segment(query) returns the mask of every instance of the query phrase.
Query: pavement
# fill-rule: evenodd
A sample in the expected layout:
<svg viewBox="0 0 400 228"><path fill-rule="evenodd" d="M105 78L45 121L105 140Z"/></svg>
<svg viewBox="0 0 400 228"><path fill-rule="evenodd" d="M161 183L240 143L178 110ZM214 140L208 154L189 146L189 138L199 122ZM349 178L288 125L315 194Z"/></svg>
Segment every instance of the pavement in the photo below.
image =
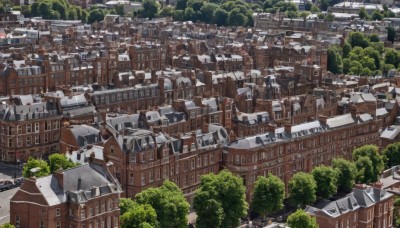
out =
<svg viewBox="0 0 400 228"><path fill-rule="evenodd" d="M10 200L11 198L16 192L19 188L18 186L17 188L15 188L1 192L0 193L0 225L7 223L10 221Z"/></svg>
<svg viewBox="0 0 400 228"><path fill-rule="evenodd" d="M15 175L17 178L22 176L21 172L22 166L21 164L19 168L15 165L9 164L2 162L0 162L0 180L7 180L14 179Z"/></svg>

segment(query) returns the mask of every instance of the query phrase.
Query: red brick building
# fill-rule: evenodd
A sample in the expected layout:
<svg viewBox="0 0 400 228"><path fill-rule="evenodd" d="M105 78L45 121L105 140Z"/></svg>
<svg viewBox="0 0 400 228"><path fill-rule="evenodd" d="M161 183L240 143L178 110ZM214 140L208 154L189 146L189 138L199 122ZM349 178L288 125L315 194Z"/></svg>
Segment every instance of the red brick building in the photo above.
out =
<svg viewBox="0 0 400 228"><path fill-rule="evenodd" d="M371 116L367 114L357 116L353 113L331 118L320 116L319 121L314 121L297 125L286 124L280 128L270 125L268 131L264 133L236 140L231 142L225 146L224 151L222 164L224 168L243 178L246 189L247 199L250 199L254 184L258 176L264 176L271 173L281 178L287 186L289 181L295 172L310 172L313 168L322 164L326 165L330 165L332 159L340 157L350 160L352 159L352 150L366 144L379 144L379 121L373 120Z"/></svg>
<svg viewBox="0 0 400 228"><path fill-rule="evenodd" d="M51 175L38 178L27 178L21 187L10 200L10 223L14 225L18 228L30 227L51 228L59 228L63 227L76 228L89 227L87 228L102 227L115 228L120 227L119 220L120 212L119 205L119 201L121 190L119 185L113 177L104 169L100 166L92 163L70 169L58 171Z"/></svg>
<svg viewBox="0 0 400 228"><path fill-rule="evenodd" d="M348 227L371 228L377 227L388 228L394 227L392 223L393 221L393 205L394 195L383 189L381 183L375 183L372 187L363 185L356 185L356 186L351 193L344 197L335 201L324 200L313 206L307 206L306 212L315 217L320 227L329 228Z"/></svg>

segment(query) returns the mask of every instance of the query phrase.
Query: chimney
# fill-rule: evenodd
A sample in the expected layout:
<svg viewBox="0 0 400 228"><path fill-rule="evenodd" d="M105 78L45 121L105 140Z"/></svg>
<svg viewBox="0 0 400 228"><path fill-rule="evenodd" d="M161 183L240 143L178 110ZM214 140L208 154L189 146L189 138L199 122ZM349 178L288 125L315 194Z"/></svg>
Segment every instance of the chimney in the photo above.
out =
<svg viewBox="0 0 400 228"><path fill-rule="evenodd" d="M81 182L82 182L81 178L78 178L77 190L80 190L81 188Z"/></svg>
<svg viewBox="0 0 400 228"><path fill-rule="evenodd" d="M63 187L63 182L64 184L63 177L63 170L59 170L55 172L54 171L53 175L57 180L58 182L62 189Z"/></svg>
<svg viewBox="0 0 400 228"><path fill-rule="evenodd" d="M208 123L204 123L202 126L202 133L204 134L209 133L208 126L209 128L209 124Z"/></svg>
<svg viewBox="0 0 400 228"><path fill-rule="evenodd" d="M197 106L201 107L202 105L202 99L204 99L200 96L195 96L193 99L193 101L196 105Z"/></svg>
<svg viewBox="0 0 400 228"><path fill-rule="evenodd" d="M290 123L291 122L285 122L284 125L284 131L289 134L291 134L291 130L292 126Z"/></svg>
<svg viewBox="0 0 400 228"><path fill-rule="evenodd" d="M327 125L327 121L328 117L323 115L319 115L318 119L322 125L326 126Z"/></svg>
<svg viewBox="0 0 400 228"><path fill-rule="evenodd" d="M350 112L353 119L354 117L354 120L357 116L357 107L353 105L350 106Z"/></svg>
<svg viewBox="0 0 400 228"><path fill-rule="evenodd" d="M364 184L355 184L355 189L358 189L363 190L367 188L368 187Z"/></svg>
<svg viewBox="0 0 400 228"><path fill-rule="evenodd" d="M383 189L383 183L379 182L375 182L375 184L374 182L372 187L379 189Z"/></svg>
<svg viewBox="0 0 400 228"><path fill-rule="evenodd" d="M272 123L269 123L267 126L267 131L270 132L274 133L277 127L276 124Z"/></svg>

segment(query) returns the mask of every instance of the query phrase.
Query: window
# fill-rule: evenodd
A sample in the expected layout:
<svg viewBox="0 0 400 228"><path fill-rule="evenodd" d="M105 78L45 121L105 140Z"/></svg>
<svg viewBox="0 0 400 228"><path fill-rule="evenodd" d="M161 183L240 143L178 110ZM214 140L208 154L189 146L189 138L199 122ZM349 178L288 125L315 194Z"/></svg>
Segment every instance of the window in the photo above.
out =
<svg viewBox="0 0 400 228"><path fill-rule="evenodd" d="M39 228L44 228L45 226L44 225L44 221L40 221L39 224Z"/></svg>
<svg viewBox="0 0 400 228"><path fill-rule="evenodd" d="M102 213L105 212L105 202L101 202L101 211Z"/></svg>
<svg viewBox="0 0 400 228"><path fill-rule="evenodd" d="M96 215L99 214L99 203L97 202L96 201L95 210Z"/></svg>
<svg viewBox="0 0 400 228"><path fill-rule="evenodd" d="M81 210L81 219L85 219L86 217L85 210L83 207Z"/></svg>
<svg viewBox="0 0 400 228"><path fill-rule="evenodd" d="M108 209L110 212L113 208L112 206L112 202L110 199L108 202Z"/></svg>
<svg viewBox="0 0 400 228"><path fill-rule="evenodd" d="M57 217L61 216L61 209L60 208L56 208L56 215Z"/></svg>
<svg viewBox="0 0 400 228"><path fill-rule="evenodd" d="M110 150L110 154L113 154L114 152L114 147L115 146L111 145Z"/></svg>
<svg viewBox="0 0 400 228"><path fill-rule="evenodd" d="M61 222L56 222L56 228L61 228Z"/></svg>
<svg viewBox="0 0 400 228"><path fill-rule="evenodd" d="M32 129L31 130L32 125L31 124L27 124L26 127L26 129L27 133L31 133Z"/></svg>
<svg viewBox="0 0 400 228"><path fill-rule="evenodd" d="M141 185L144 186L146 181L145 179L145 175L143 172L141 175Z"/></svg>
<svg viewBox="0 0 400 228"><path fill-rule="evenodd" d="M210 164L214 164L214 154L211 153L210 156Z"/></svg>
<svg viewBox="0 0 400 228"><path fill-rule="evenodd" d="M149 183L152 183L154 180L154 171L150 171L149 176Z"/></svg>
<svg viewBox="0 0 400 228"><path fill-rule="evenodd" d="M22 127L23 126L19 125L17 127L17 132L18 136L20 134L22 134Z"/></svg>
<svg viewBox="0 0 400 228"><path fill-rule="evenodd" d="M94 214L94 212L93 207L90 207L89 210L89 215L91 218Z"/></svg>
<svg viewBox="0 0 400 228"><path fill-rule="evenodd" d="M19 228L20 224L20 216L16 216L15 222L15 226L18 228Z"/></svg>
<svg viewBox="0 0 400 228"><path fill-rule="evenodd" d="M39 144L39 135L35 135L35 144Z"/></svg>
<svg viewBox="0 0 400 228"><path fill-rule="evenodd" d="M39 132L39 123L35 123L35 127L34 131L37 132Z"/></svg>
<svg viewBox="0 0 400 228"><path fill-rule="evenodd" d="M205 154L203 160L203 165L206 166L208 165L208 154Z"/></svg>

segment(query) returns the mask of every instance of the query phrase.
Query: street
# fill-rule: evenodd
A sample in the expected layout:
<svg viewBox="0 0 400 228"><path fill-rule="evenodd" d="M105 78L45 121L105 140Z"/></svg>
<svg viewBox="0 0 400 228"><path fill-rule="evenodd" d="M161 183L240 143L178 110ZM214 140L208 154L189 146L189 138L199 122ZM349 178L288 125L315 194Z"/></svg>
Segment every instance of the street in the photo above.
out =
<svg viewBox="0 0 400 228"><path fill-rule="evenodd" d="M0 193L0 207L1 205L0 212L0 225L1 225L10 221L9 215L10 207L10 199L16 192L19 188L15 188L1 192Z"/></svg>

